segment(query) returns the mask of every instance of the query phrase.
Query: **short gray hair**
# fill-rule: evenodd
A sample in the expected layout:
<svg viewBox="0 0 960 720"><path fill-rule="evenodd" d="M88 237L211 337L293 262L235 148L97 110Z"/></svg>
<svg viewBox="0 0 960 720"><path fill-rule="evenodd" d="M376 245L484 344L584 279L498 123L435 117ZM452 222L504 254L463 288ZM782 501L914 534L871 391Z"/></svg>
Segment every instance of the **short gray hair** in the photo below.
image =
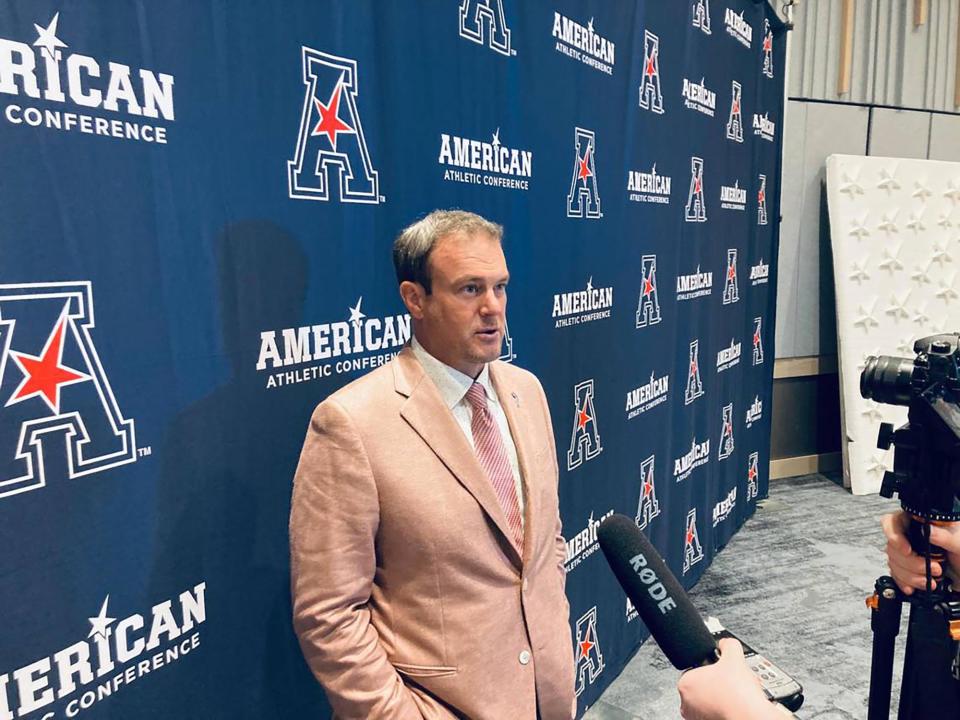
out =
<svg viewBox="0 0 960 720"><path fill-rule="evenodd" d="M398 282L410 281L420 283L429 295L433 291L428 265L429 256L439 239L452 234L463 234L469 236L480 234L487 234L502 243L503 227L474 213L453 208L452 210L435 210L403 230L396 239L393 245L393 260Z"/></svg>

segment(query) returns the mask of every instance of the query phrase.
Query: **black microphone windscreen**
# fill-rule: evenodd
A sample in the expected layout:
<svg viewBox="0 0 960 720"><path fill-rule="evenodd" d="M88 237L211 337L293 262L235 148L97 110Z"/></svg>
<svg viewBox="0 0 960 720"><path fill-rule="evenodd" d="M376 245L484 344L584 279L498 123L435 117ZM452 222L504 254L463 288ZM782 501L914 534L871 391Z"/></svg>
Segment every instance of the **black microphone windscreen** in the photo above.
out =
<svg viewBox="0 0 960 720"><path fill-rule="evenodd" d="M597 533L599 544L616 577L654 638L666 656L675 667L682 670L712 662L717 658L717 643L682 587L653 546L630 518L620 514L615 514L602 522Z"/></svg>

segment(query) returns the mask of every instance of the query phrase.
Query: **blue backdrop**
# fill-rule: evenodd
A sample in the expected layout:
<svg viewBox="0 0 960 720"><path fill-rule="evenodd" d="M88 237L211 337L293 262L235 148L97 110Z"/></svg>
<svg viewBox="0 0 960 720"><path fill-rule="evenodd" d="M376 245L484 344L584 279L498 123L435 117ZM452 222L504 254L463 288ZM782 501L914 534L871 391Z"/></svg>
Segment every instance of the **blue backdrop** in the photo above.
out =
<svg viewBox="0 0 960 720"><path fill-rule="evenodd" d="M783 82L783 29L765 3L746 0L315 2L114 2L1 0L0 7L0 497L0 718L282 718L327 716L322 692L307 670L291 630L287 530L292 477L311 408L332 391L392 357L409 337L410 325L396 291L389 247L400 228L438 206L469 208L503 224L511 278L505 358L537 373L547 392L555 426L580 710L595 701L646 635L596 549L595 527L613 510L635 516L688 587L767 493Z"/></svg>

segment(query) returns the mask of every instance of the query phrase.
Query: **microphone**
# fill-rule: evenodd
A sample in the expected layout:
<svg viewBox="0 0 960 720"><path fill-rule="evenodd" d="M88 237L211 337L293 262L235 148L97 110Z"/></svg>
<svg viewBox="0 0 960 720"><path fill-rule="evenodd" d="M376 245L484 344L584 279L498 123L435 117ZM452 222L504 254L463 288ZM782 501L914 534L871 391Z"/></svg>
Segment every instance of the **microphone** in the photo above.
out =
<svg viewBox="0 0 960 720"><path fill-rule="evenodd" d="M720 656L716 637L737 638L714 619L710 619L713 630L705 622L674 575L669 569L658 552L630 518L620 514L614 514L601 523L597 532L598 542L613 572L655 640L673 666L681 671L717 662ZM789 718L803 704L803 687L778 667L741 641L747 665L760 682L766 697Z"/></svg>
<svg viewBox="0 0 960 720"><path fill-rule="evenodd" d="M715 662L719 657L719 649L716 641L680 584L651 543L637 527L632 519L616 513L602 522L597 533L599 544L612 570L653 637L675 669L684 670Z"/></svg>

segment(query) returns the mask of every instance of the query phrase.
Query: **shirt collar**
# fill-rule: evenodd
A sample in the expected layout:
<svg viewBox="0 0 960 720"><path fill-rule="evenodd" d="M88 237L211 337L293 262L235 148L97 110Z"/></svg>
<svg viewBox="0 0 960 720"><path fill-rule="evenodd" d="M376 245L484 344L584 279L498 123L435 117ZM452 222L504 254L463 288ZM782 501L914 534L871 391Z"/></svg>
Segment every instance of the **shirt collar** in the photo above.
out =
<svg viewBox="0 0 960 720"><path fill-rule="evenodd" d="M411 340L411 349L426 373L436 386L446 406L451 410L462 401L475 380L471 377L435 358L413 336ZM484 387L489 402L499 403L490 378L489 364L484 364L483 368L476 381Z"/></svg>

